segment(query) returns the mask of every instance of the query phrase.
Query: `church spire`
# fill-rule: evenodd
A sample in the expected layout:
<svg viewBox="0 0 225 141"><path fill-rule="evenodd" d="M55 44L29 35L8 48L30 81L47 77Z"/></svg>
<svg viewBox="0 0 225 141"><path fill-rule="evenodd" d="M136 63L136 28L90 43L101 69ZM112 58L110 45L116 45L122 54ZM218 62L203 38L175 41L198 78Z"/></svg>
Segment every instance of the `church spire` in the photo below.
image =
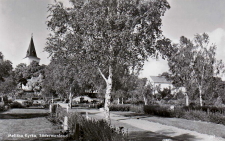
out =
<svg viewBox="0 0 225 141"><path fill-rule="evenodd" d="M27 52L26 57L36 57L37 59L37 56L34 44L33 39L33 33L32 33L30 42Z"/></svg>
<svg viewBox="0 0 225 141"><path fill-rule="evenodd" d="M31 37L30 43L28 49L26 53L26 57L23 59L23 63L28 64L26 65L30 65L30 63L34 61L39 63L40 62L40 58L38 58L36 52L33 40L33 34L32 32Z"/></svg>

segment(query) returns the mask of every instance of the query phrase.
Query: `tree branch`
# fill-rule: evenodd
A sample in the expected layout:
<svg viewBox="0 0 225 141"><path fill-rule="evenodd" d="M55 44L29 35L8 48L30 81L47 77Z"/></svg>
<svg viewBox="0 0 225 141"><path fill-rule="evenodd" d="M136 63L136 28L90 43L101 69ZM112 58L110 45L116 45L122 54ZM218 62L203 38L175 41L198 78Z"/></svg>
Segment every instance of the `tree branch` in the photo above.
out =
<svg viewBox="0 0 225 141"><path fill-rule="evenodd" d="M102 72L98 66L98 70L105 81L107 82L107 80L103 73Z"/></svg>

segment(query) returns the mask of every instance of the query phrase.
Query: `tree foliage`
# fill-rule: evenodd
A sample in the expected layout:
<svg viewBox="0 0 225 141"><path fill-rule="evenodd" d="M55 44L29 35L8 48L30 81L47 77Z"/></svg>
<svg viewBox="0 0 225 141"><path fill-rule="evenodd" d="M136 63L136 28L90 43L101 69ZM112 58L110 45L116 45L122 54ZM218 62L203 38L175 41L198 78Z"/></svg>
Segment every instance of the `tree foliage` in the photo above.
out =
<svg viewBox="0 0 225 141"><path fill-rule="evenodd" d="M4 55L0 52L0 81L5 81L5 78L9 76L10 76L10 74L13 68L12 65L11 61L7 60L4 59Z"/></svg>
<svg viewBox="0 0 225 141"><path fill-rule="evenodd" d="M162 23L161 18L169 7L169 5L166 0L155 0L151 1L137 0L101 0L103 1L95 0L88 1L76 0L71 0L72 6L68 8L64 7L62 3L59 2L49 6L49 10L50 14L47 23L48 27L51 32L48 39L46 51L53 55L53 58L66 58L70 62L79 66L86 66L80 68L84 70L93 70L101 75L106 84L105 107L106 113L109 113L109 108L111 95L114 75L117 71L116 66L123 66L129 68L129 70L134 70L138 71L142 67L145 60L151 56L154 56L157 49L156 42L161 36L162 32L160 28Z"/></svg>
<svg viewBox="0 0 225 141"><path fill-rule="evenodd" d="M209 42L209 37L207 34L203 33L202 35L199 34L195 35L194 40L192 41L182 36L180 39L180 43L176 45L173 46L173 48L174 54L168 57L168 62L173 79L175 85L178 86L184 86L186 89L189 96L195 92L196 92L197 89L199 95L200 101L200 105L202 105L202 94L203 96L205 92L206 94L207 87L208 87L214 83L210 83L214 76L215 64L216 60L215 55L216 46L214 44L210 45Z"/></svg>
<svg viewBox="0 0 225 141"><path fill-rule="evenodd" d="M14 71L15 75L15 78L17 82L22 83L25 85L27 81L26 80L25 76L24 75L27 67L26 64L22 63L21 63L17 65Z"/></svg>
<svg viewBox="0 0 225 141"><path fill-rule="evenodd" d="M15 79L14 78L13 71L12 71L13 69L11 61L7 60L4 59L4 55L0 52L0 94L7 94L13 91L16 87Z"/></svg>

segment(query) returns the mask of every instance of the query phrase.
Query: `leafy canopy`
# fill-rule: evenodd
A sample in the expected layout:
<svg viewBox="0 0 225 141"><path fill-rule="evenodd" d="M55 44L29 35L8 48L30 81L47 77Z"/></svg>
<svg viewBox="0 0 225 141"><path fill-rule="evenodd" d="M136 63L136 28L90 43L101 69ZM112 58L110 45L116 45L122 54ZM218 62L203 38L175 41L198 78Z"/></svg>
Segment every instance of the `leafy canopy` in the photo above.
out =
<svg viewBox="0 0 225 141"><path fill-rule="evenodd" d="M71 0L72 6L68 8L64 7L62 3L58 2L49 6L49 10L50 14L47 23L48 27L51 32L45 50L51 54L55 58L66 58L73 63L77 65L89 64L93 68L97 67L103 69L103 72L106 76L108 72L104 72L105 68L107 69L110 65L113 68L119 65L130 67L134 69L140 69L147 58L154 55L157 49L155 45L156 41L160 38L162 32L160 28L162 24L161 19L165 12L170 7L166 0L153 0L149 1L135 0L93 0L89 1L75 0Z"/></svg>

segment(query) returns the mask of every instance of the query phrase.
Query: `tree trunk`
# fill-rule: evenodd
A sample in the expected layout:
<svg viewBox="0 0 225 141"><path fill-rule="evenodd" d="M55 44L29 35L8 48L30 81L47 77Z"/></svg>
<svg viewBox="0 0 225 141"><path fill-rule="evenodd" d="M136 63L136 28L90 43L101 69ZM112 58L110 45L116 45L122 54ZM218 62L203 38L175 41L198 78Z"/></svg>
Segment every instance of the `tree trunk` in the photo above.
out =
<svg viewBox="0 0 225 141"><path fill-rule="evenodd" d="M72 87L71 85L70 89L69 102L69 106L72 110Z"/></svg>
<svg viewBox="0 0 225 141"><path fill-rule="evenodd" d="M201 108L203 106L202 99L202 89L204 76L205 70L205 66L203 64L203 70L201 78L201 81L199 87L199 92L200 104Z"/></svg>
<svg viewBox="0 0 225 141"><path fill-rule="evenodd" d="M118 97L118 104L120 104L120 99Z"/></svg>
<svg viewBox="0 0 225 141"><path fill-rule="evenodd" d="M104 109L105 119L109 124L110 122L110 114L109 109L111 96L112 88L112 76L113 76L112 72L112 68L113 67L109 66L109 72L108 79L106 79L106 78L102 72L101 71L99 67L98 69L101 75L104 79L106 83L106 87L105 100Z"/></svg>
<svg viewBox="0 0 225 141"><path fill-rule="evenodd" d="M148 105L148 101L145 95L143 95L144 103L146 105Z"/></svg>
<svg viewBox="0 0 225 141"><path fill-rule="evenodd" d="M199 96L200 100L199 98L200 102L200 106L202 107L203 106L202 99L202 86L199 86Z"/></svg>
<svg viewBox="0 0 225 141"><path fill-rule="evenodd" d="M186 106L189 106L189 97L187 93L186 92L185 98L186 102Z"/></svg>
<svg viewBox="0 0 225 141"><path fill-rule="evenodd" d="M112 69L110 65L109 67L109 75L107 80L106 83L107 86L106 87L105 102L104 108L105 114L105 118L108 123L110 123L110 113L109 109L111 96L112 86Z"/></svg>

